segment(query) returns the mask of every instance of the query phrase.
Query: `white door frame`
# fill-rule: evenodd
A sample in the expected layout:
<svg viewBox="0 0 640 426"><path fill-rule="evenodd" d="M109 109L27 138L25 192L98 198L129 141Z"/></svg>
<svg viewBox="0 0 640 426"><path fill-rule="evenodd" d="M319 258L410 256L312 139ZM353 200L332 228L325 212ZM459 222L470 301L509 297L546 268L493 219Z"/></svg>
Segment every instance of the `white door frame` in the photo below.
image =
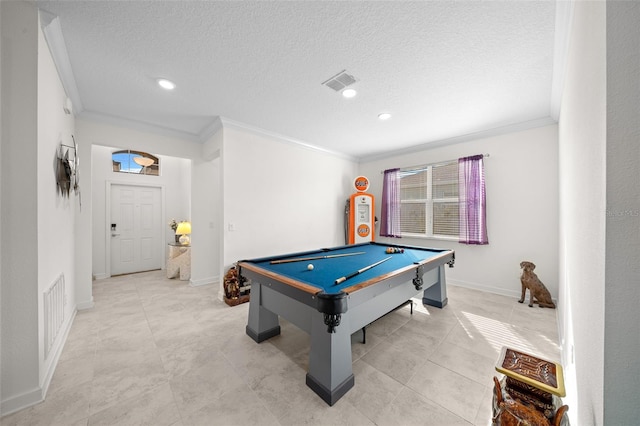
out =
<svg viewBox="0 0 640 426"><path fill-rule="evenodd" d="M140 187L146 187L159 188L161 196L160 198L161 220L161 224L166 222L165 207L165 190L164 185L160 184L138 183L126 182L114 180L106 180L105 199L105 247L105 270L107 279L111 277L111 194L111 190L113 185ZM162 246L160 253L166 245L166 232L161 232L161 237L160 239ZM166 256L162 255L162 267L163 271L166 267Z"/></svg>

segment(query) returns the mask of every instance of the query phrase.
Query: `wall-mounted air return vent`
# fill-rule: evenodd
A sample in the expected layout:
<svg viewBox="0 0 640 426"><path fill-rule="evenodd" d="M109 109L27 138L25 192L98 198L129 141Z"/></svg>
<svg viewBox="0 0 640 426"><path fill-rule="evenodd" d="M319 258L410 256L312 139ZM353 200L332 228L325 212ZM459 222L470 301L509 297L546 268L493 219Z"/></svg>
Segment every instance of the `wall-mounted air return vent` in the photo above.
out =
<svg viewBox="0 0 640 426"><path fill-rule="evenodd" d="M357 81L353 76L346 73L346 69L337 74L322 83L323 84L338 92L342 90L346 87L356 82Z"/></svg>

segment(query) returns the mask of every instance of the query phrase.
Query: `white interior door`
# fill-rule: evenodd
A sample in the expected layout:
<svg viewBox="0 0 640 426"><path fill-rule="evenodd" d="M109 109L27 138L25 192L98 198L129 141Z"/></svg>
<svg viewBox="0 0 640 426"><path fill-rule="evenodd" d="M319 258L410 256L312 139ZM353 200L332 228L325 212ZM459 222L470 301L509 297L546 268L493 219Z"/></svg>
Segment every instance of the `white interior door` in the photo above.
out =
<svg viewBox="0 0 640 426"><path fill-rule="evenodd" d="M158 269L162 268L161 213L161 188L157 187L135 186L112 184L111 189L111 218L110 222L111 232L110 242L111 250L111 275L117 275Z"/></svg>

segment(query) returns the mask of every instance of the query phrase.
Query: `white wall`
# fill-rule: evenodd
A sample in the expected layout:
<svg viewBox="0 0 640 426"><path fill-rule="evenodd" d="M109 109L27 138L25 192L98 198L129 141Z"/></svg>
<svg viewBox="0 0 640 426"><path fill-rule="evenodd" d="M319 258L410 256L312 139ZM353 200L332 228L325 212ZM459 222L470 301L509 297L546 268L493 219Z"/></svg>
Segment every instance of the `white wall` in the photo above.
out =
<svg viewBox="0 0 640 426"><path fill-rule="evenodd" d="M2 10L1 34L2 50L2 174L0 183L2 202L1 242L2 248L1 268L2 304L0 311L0 321L2 330L0 380L2 397L0 412L6 413L38 400L41 395L39 380L38 290L37 181L36 167L25 167L24 163L16 160L37 161L37 87L38 15L34 6L23 2L0 2Z"/></svg>
<svg viewBox="0 0 640 426"><path fill-rule="evenodd" d="M604 304L606 180L606 89L605 2L575 2L566 75L559 122L560 174L560 276L561 286L559 310L560 314L559 326L567 387L567 401L570 406L569 415L573 424L588 425L603 425L603 384Z"/></svg>
<svg viewBox="0 0 640 426"><path fill-rule="evenodd" d="M239 260L344 244L343 223L344 204L350 194L353 180L357 175L357 164L353 161L260 134L231 127L224 127L223 168L223 182L224 270Z"/></svg>
<svg viewBox="0 0 640 426"><path fill-rule="evenodd" d="M41 401L44 397L73 317L76 305L75 231L76 197L62 198L56 191L55 163L56 151L60 143L72 144L71 136L74 126L74 118L63 113L65 94L40 26L38 11L32 4L25 2L2 2L2 122L11 124L2 127L2 253L2 361L0 380L2 391L0 412L6 414ZM65 322L48 356L44 357L44 334L43 293L60 274L64 274L66 287L65 302Z"/></svg>
<svg viewBox="0 0 640 426"><path fill-rule="evenodd" d="M92 281L93 277L92 268L92 250L93 244L92 225L93 209L91 200L92 188L91 152L92 148L90 141L78 134L77 129L74 138L79 147L79 177L80 193L79 200L73 204L76 208L75 217L75 264L76 284L75 289L77 310L88 309L94 306L93 300Z"/></svg>
<svg viewBox="0 0 640 426"><path fill-rule="evenodd" d="M216 283L219 281L220 269L219 265L220 251L219 237L221 226L219 203L219 194L221 190L220 171L220 159L209 161L193 160L193 177L192 181L193 191L202 195L192 199L192 229L191 246L192 260L191 281L192 285L200 285Z"/></svg>
<svg viewBox="0 0 640 426"><path fill-rule="evenodd" d="M132 146L138 147L142 151L180 158L196 159L202 157L202 144L188 140L156 133L148 132L85 118L81 116L76 119L76 131L83 139L87 140L92 144L103 146L107 146L124 149L133 149Z"/></svg>
<svg viewBox="0 0 640 426"><path fill-rule="evenodd" d="M5 107L1 104L4 103L3 88L2 57L2 34L0 31L0 112ZM0 113L0 177L2 177L2 159L3 133L1 129L3 128L2 123L2 113ZM2 189L0 184L0 241L2 241L3 216L2 211ZM2 261L0 261L0 309L2 306ZM2 387L0 384L0 418L2 415L2 406L1 402L3 401L2 394ZM2 317L0 316L0 349L2 343L2 325L1 327ZM2 22L2 8L0 4L0 25ZM2 244L0 244L0 259L2 259ZM0 367L2 364L2 351L0 350ZM1 376L1 367L0 368L0 378Z"/></svg>
<svg viewBox="0 0 640 426"><path fill-rule="evenodd" d="M640 385L640 366L636 360L640 351L639 312L640 289L637 284L640 272L640 175L637 165L640 155L638 113L640 94L638 79L640 72L640 31L637 24L640 20L640 5L636 2L575 2L567 74L560 115L561 229L560 237L561 285L561 336L572 424L588 425L613 424L636 424L640 411L636 393Z"/></svg>
<svg viewBox="0 0 640 426"><path fill-rule="evenodd" d="M640 285L640 150L640 2L606 2L606 23L607 33L606 56L606 103L607 107L606 174L606 236L604 362L604 424L637 424L640 417L640 407L638 394L640 387L640 330Z"/></svg>
<svg viewBox="0 0 640 426"><path fill-rule="evenodd" d="M380 219L380 203L382 196L383 170L397 167L407 167L440 162L478 154L489 154L490 158L485 158L485 172L489 245L481 246L460 244L456 241L409 238L395 239L379 238L379 228L376 232L377 240L429 247L453 249L456 254L455 268L447 269L448 283L520 298L519 262L528 259L537 265L536 272L554 297L558 297L558 259L557 239L558 225L557 126L552 125L497 136L487 137L368 162L360 165L359 173L368 177L371 183L370 191L376 198L376 216Z"/></svg>
<svg viewBox="0 0 640 426"><path fill-rule="evenodd" d="M192 258L191 285L218 284L220 280L222 265L221 255L222 249L222 243L221 239L222 229L222 169L221 152L223 144L223 129L221 128L203 144L203 159L193 161L192 168L192 229L191 250Z"/></svg>
<svg viewBox="0 0 640 426"><path fill-rule="evenodd" d="M86 144L88 149L84 149L83 152L98 150L104 156L102 149L106 147L121 149L135 149L151 153L162 158L163 163L168 164L171 170L167 176L145 178L157 182L166 180L167 184L165 199L166 207L163 217L167 223L173 218L186 220L191 218L191 199L201 194L192 194L191 185L191 167L186 168L184 161L182 170L178 172L172 165L177 165L173 160L196 159L202 158L203 144L157 133L148 132L116 125L91 119L76 118L77 139L81 145ZM82 192L84 200L92 200L91 211L90 231L83 241L91 246L93 273L97 278L104 278L106 273L106 240L103 236L100 241L91 241L92 236L100 234L99 228L105 225L104 191L106 177L114 174L104 168L96 173L92 169L86 176L91 176L91 183L87 180ZM167 225L165 239L169 241L173 235ZM92 152L89 163L94 166L95 160ZM95 197L92 193L94 188L98 188L99 193ZM90 294L91 288L90 283L84 291ZM102 159L98 164L105 165ZM100 204L93 205L96 201Z"/></svg>
<svg viewBox="0 0 640 426"><path fill-rule="evenodd" d="M74 118L72 114L65 114L63 107L66 95L42 31L39 31L38 70L38 100L37 104L38 118L37 176L38 184L37 202L38 216L37 222L38 238L38 292L39 342L44 342L45 316L42 296L62 273L64 277L66 298L64 331L68 330L76 310L75 290L76 286L75 265L75 215L79 200L72 188L68 198L56 189L56 160L61 144L73 146ZM48 386L64 341L64 335L60 335L52 351L46 359L44 344L40 344L39 356L40 366L40 384L45 390ZM74 159L75 151L63 146L63 152L71 151L68 158Z"/></svg>
<svg viewBox="0 0 640 426"><path fill-rule="evenodd" d="M107 264L108 235L107 212L107 184L116 183L136 185L148 185L161 187L163 191L163 220L167 225L163 230L165 240L161 251L166 259L167 244L174 239L174 232L169 228L168 223L172 218L178 220L190 220L191 198L191 160L159 155L155 151L144 148L135 143L130 149L145 151L157 156L160 161L160 176L152 176L112 172L112 153L122 148L116 148L93 145L92 150L92 177L91 181L92 191L92 232L93 274L100 279L109 276L110 265ZM83 137L91 139L91 136L85 133Z"/></svg>

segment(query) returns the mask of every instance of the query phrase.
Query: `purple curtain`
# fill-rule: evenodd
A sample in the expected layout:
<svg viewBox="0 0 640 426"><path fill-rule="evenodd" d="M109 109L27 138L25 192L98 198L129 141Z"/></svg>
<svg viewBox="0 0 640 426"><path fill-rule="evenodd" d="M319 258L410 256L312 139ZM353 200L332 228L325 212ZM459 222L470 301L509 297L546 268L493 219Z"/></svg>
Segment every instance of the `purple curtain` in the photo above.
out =
<svg viewBox="0 0 640 426"><path fill-rule="evenodd" d="M386 170L384 174L383 189L382 194L381 221L380 236L401 238L400 219L400 185L399 168Z"/></svg>
<svg viewBox="0 0 640 426"><path fill-rule="evenodd" d="M488 240L486 224L486 212L485 181L484 176L483 155L477 155L458 159L459 177L459 242L466 244L474 244L481 245L488 244Z"/></svg>

